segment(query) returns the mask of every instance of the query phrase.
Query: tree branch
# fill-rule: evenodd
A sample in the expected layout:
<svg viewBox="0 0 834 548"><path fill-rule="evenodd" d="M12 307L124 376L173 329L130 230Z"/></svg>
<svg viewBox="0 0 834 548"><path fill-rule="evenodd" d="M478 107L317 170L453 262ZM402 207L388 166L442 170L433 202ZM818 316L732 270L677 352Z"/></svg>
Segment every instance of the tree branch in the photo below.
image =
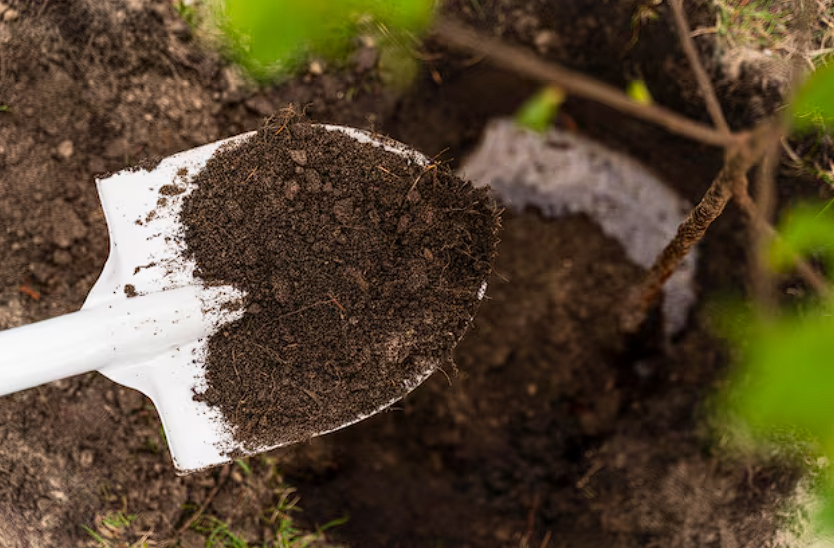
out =
<svg viewBox="0 0 834 548"><path fill-rule="evenodd" d="M721 132L703 124L691 120L663 107L638 103L618 89L556 64L542 60L535 55L521 48L508 45L496 39L483 36L464 25L449 19L440 19L433 28L434 36L446 45L475 54L485 56L487 60L496 65L537 80L553 83L568 93L604 104L627 114L659 125L674 133L714 146L725 147L738 143L742 136Z"/></svg>
<svg viewBox="0 0 834 548"><path fill-rule="evenodd" d="M744 144L728 149L724 166L699 202L679 227L675 236L658 256L641 284L634 289L626 298L621 313L621 326L626 333L636 333L643 324L649 312L659 300L663 286L695 244L700 241L711 224L724 210L740 181L746 180L747 171L761 160L773 132L777 127L774 121L763 123L752 132Z"/></svg>
<svg viewBox="0 0 834 548"><path fill-rule="evenodd" d="M727 134L732 133L725 118L711 81L703 66L691 35L691 30L685 16L681 0L669 0L676 24L681 45L689 61L706 104L707 109L713 122L722 133Z"/></svg>
<svg viewBox="0 0 834 548"><path fill-rule="evenodd" d="M778 120L767 120L751 131L732 133L721 109L713 86L697 54L682 7L682 0L670 0L683 47L695 74L709 113L718 129L693 121L662 107L637 103L618 89L551 62L545 61L524 49L506 44L498 39L486 37L451 19L440 19L433 28L434 37L450 47L485 57L491 63L530 78L554 84L567 93L595 101L630 115L659 125L674 133L711 145L725 148L726 153L724 166L698 204L679 227L675 236L658 256L641 284L626 297L620 318L623 330L633 334L642 326L650 309L657 303L665 283L694 245L700 241L711 224L723 211L731 198L735 198L751 220L752 228L765 238L778 236L764 214L758 210L747 191L747 172L761 161L780 128ZM796 258L796 269L809 285L823 295L828 295L831 291L826 280L801 258Z"/></svg>
<svg viewBox="0 0 834 548"><path fill-rule="evenodd" d="M759 212L756 205L745 188L738 188L734 194L734 198L742 210L747 216L751 223L756 224L756 229L770 239L774 239L779 238L779 234L772 225L769 224ZM831 288L825 278L819 273L806 261L800 257L794 256L794 267L802 279L820 295L827 298L831 293Z"/></svg>

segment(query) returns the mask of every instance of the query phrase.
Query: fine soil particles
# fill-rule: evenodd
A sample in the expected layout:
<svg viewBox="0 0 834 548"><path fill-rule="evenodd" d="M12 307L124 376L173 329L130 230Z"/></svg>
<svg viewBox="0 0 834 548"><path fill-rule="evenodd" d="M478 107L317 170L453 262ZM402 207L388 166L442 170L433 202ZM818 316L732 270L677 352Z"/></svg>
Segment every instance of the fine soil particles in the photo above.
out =
<svg viewBox="0 0 834 548"><path fill-rule="evenodd" d="M235 439L249 449L299 441L355 421L404 396L428 374L452 359L450 354L476 312L496 252L499 217L487 192L459 179L442 165L422 164L338 132L305 123L266 126L243 145L222 149L195 178L196 190L185 200L182 213L187 249L199 265L195 274L206 284L232 284L247 293L244 316L209 337L206 370L208 388L194 398L219 408L233 429Z"/></svg>

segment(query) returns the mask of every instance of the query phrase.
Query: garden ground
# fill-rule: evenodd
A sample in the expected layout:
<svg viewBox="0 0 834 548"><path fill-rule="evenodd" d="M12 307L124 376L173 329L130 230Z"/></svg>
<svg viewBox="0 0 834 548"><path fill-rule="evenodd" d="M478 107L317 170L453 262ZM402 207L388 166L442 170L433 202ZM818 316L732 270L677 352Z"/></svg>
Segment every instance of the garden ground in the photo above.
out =
<svg viewBox="0 0 834 548"><path fill-rule="evenodd" d="M181 478L174 475L155 410L145 397L92 372L0 400L0 548L97 545L85 525L113 544L144 539L150 545L204 546L203 536L188 527L197 507L257 545L275 528L268 520L291 484L301 498L297 519L309 530L346 515L349 521L327 532L328 541L354 547L637 546L761 546L774 542L799 474L791 463L735 455L711 434L708 403L730 367L727 347L709 331L717 298L745 290L744 225L732 206L710 231L702 245L698 281L701 300L685 330L666 348L657 341L629 341L620 334L613 309L642 273L594 223L581 215L550 220L533 210L506 215L496 271L476 322L456 352L456 369L437 374L393 410L342 431L247 462ZM166 155L251 129L290 103L304 107L310 120L376 129L454 165L476 144L488 119L511 113L537 88L536 84L428 43L420 76L406 90L385 89L376 50L364 44L342 69L318 66L278 86L257 90L216 54L201 47L171 4L161 0L39 0L0 3L0 173L0 328L9 328L77 310L99 273L108 250L107 232L93 182L95 176L155 155ZM639 69L657 98L675 109L704 118L666 13L635 35L633 17L641 2L496 2L449 2L443 9L475 26L618 86ZM560 122L637 158L691 202L696 202L721 166L721 152L676 137L592 103L570 99ZM718 83L733 125L747 124L774 108L780 79L750 62ZM817 193L817 187L784 178L779 188ZM692 23L712 24L704 6ZM108 528L119 513L136 518Z"/></svg>

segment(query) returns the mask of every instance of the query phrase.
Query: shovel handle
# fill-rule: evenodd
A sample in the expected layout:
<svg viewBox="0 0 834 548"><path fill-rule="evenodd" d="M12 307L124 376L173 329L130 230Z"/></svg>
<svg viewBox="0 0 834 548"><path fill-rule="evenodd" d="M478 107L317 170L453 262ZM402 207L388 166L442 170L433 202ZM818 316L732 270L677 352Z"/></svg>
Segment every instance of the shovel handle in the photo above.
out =
<svg viewBox="0 0 834 548"><path fill-rule="evenodd" d="M71 376L116 364L125 365L150 358L205 336L210 325L203 319L202 304L194 287L185 287L158 293L116 300L110 303L21 327L0 332L0 396Z"/></svg>

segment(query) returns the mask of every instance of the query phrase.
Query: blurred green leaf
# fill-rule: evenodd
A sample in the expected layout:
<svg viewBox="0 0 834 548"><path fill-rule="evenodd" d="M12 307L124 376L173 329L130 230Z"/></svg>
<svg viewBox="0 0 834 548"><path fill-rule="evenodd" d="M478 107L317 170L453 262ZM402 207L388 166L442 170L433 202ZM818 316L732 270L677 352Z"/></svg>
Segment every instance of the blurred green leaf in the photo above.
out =
<svg viewBox="0 0 834 548"><path fill-rule="evenodd" d="M542 89L529 99L520 107L515 116L515 121L519 126L527 128L537 132L544 132L550 127L558 112L559 108L565 99L565 94L560 88L553 86L549 86Z"/></svg>
<svg viewBox="0 0 834 548"><path fill-rule="evenodd" d="M818 534L830 536L834 531L834 489L829 481L821 490L822 507L818 511L816 518L817 532Z"/></svg>
<svg viewBox="0 0 834 548"><path fill-rule="evenodd" d="M760 322L751 329L746 344L744 366L734 384L739 389L731 405L736 412L755 432L764 433L782 429L798 429L820 440L827 452L834 451L834 352L834 317L820 314L781 318L770 322Z"/></svg>
<svg viewBox="0 0 834 548"><path fill-rule="evenodd" d="M412 83L419 73L420 68L419 63L410 50L396 43L390 42L380 44L379 69L379 77L386 87L402 90L405 89Z"/></svg>
<svg viewBox="0 0 834 548"><path fill-rule="evenodd" d="M769 261L773 269L777 271L786 271L792 267L796 257L805 257L812 254L818 254L825 260L828 265L834 265L834 209L830 203L824 207L817 205L802 205L791 211L780 225L779 230L780 237L774 240L769 250Z"/></svg>
<svg viewBox="0 0 834 548"><path fill-rule="evenodd" d="M299 57L310 53L327 57L338 57L346 52L360 24L374 23L385 32L419 32L427 27L433 14L434 0L226 0L221 27L231 42L240 62L256 76L267 76L271 71L292 65Z"/></svg>
<svg viewBox="0 0 834 548"><path fill-rule="evenodd" d="M794 99L792 107L794 125L801 130L815 124L818 125L834 123L834 62L816 70L802 86Z"/></svg>

